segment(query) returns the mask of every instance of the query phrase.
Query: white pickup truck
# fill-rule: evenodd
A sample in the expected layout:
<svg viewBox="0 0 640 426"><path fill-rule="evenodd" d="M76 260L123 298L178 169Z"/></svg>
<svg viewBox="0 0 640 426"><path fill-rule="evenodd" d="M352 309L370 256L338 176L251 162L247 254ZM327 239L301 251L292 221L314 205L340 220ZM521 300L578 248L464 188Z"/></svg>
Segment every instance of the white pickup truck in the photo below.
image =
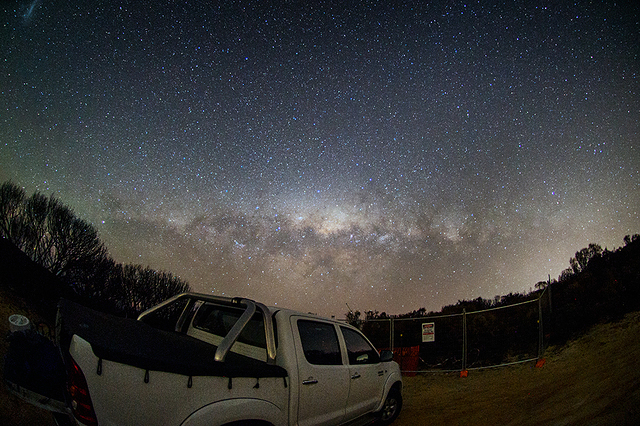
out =
<svg viewBox="0 0 640 426"><path fill-rule="evenodd" d="M33 362L33 354L33 336L23 336L23 332L14 333L5 364L5 383L12 392L35 404L54 411L58 424L98 425L140 425L229 426L332 425L391 424L398 415L402 405L402 381L399 366L394 362L390 350L379 353L358 329L342 322L284 309L270 308L248 299L228 298L185 292L141 314L137 320L121 318L98 312L66 300L60 301L56 329L56 345L62 362ZM165 312L176 312L170 327L157 325L157 319ZM34 374L48 377L48 385L42 386ZM66 382L64 391L56 388Z"/></svg>

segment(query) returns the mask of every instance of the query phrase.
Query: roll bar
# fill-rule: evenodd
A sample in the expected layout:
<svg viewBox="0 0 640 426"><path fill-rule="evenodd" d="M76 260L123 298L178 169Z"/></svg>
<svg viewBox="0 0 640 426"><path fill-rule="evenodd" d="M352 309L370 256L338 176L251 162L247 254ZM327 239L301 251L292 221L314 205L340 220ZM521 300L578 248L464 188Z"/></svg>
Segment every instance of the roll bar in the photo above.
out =
<svg viewBox="0 0 640 426"><path fill-rule="evenodd" d="M275 338L273 330L273 321L268 309L265 305L249 299L224 297L191 292L186 292L174 296L143 312L138 316L137 320L140 321L146 316L163 308L186 298L188 301L176 325L176 331L181 331L187 318L188 314L196 303L200 301L207 302L211 302L227 306L244 307L245 310L218 346L215 353L214 360L218 362L224 362L225 358L244 328L249 322L257 310L263 313L265 334L267 349L267 364L275 364L276 351Z"/></svg>

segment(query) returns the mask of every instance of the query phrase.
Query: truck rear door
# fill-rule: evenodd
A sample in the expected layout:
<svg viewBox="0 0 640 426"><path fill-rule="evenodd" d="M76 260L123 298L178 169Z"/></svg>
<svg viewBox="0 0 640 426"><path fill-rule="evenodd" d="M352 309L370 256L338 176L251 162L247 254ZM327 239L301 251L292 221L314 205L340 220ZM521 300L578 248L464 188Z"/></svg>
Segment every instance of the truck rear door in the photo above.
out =
<svg viewBox="0 0 640 426"><path fill-rule="evenodd" d="M344 419L346 403L349 393L349 368L343 362L336 326L331 322L295 316L291 318L293 331L299 338L294 340L298 365L298 422L299 426L314 425L333 425L338 424Z"/></svg>

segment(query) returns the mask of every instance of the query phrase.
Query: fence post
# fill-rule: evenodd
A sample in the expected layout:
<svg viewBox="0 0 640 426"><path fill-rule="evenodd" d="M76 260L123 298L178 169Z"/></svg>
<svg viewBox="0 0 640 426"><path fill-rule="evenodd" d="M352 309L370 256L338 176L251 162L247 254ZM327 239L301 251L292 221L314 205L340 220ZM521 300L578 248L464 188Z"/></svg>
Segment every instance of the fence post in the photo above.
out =
<svg viewBox="0 0 640 426"><path fill-rule="evenodd" d="M542 303L542 295L541 295L538 300L539 316L538 320L539 336L538 354L538 358L541 358L543 354L544 347L543 336L543 326Z"/></svg>
<svg viewBox="0 0 640 426"><path fill-rule="evenodd" d="M390 318L390 348L392 352L394 349L394 323L393 318Z"/></svg>
<svg viewBox="0 0 640 426"><path fill-rule="evenodd" d="M551 286L550 273L548 276L548 283L545 289L546 290L547 290L549 297L548 295L549 301L549 312L550 316L552 312L552 307L551 290ZM544 295L544 292L543 293Z"/></svg>
<svg viewBox="0 0 640 426"><path fill-rule="evenodd" d="M467 368L467 317L466 308L464 308L463 311L463 339L462 362L462 371L465 371Z"/></svg>

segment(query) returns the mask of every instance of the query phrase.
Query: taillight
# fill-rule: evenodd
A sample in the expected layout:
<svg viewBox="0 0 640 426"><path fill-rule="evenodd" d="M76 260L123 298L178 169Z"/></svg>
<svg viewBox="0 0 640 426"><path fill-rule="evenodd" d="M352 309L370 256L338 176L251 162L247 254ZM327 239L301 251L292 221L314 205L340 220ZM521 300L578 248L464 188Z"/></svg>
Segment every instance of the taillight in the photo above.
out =
<svg viewBox="0 0 640 426"><path fill-rule="evenodd" d="M67 389L70 397L73 413L76 419L89 426L97 426L98 424L89 393L87 382L81 369L73 359L69 359L70 363L68 366L68 378Z"/></svg>

